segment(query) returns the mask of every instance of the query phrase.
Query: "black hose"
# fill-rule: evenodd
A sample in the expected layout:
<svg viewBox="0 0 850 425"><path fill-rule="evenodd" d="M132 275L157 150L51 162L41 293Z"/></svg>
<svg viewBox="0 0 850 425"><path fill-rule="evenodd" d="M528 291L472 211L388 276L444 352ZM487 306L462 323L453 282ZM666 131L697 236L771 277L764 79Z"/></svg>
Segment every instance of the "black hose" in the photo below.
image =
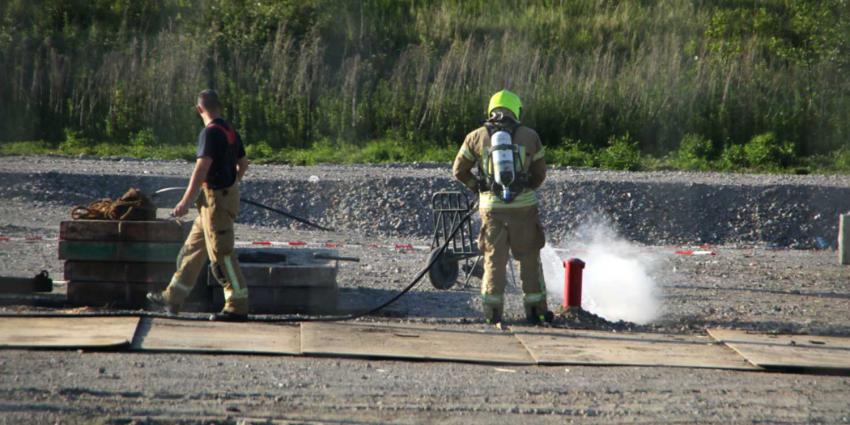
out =
<svg viewBox="0 0 850 425"><path fill-rule="evenodd" d="M392 304L413 289L444 254L445 250L460 230L465 222L470 219L477 210L477 201L470 206L470 210L459 220L443 243L439 248L439 254L432 257L426 266L418 272L414 279L403 289L391 298L378 306L362 312L333 316L307 317L293 317L277 319L270 318L252 319L248 322L269 322L280 323L303 322L328 322L353 320L376 313ZM209 320L205 318L172 315L162 312L154 312L144 311L137 314L130 314L122 312L99 312L73 315L52 313L42 314L37 313L15 314L0 313L0 317L67 317L71 316L88 317L107 317L136 316L165 318L190 321Z"/></svg>
<svg viewBox="0 0 850 425"><path fill-rule="evenodd" d="M239 198L243 203L251 205L259 208L268 210L282 215L289 218L320 230L327 231L334 231L333 229L327 228L282 210L268 206L252 200L244 198Z"/></svg>
<svg viewBox="0 0 850 425"><path fill-rule="evenodd" d="M444 254L447 247L451 242L467 220L477 211L477 202L470 207L470 211L465 214L457 223L450 234L440 247L438 255L432 257L427 265L421 270L417 274L411 283L394 296L387 301L380 305L364 312L340 316L333 316L309 318L306 320L280 320L283 321L341 321L354 320L358 318L373 314L387 307L399 299L415 287Z"/></svg>
<svg viewBox="0 0 850 425"><path fill-rule="evenodd" d="M333 229L324 227L286 211L281 209L274 208L250 199L240 198L241 202L263 209L265 209L276 213L309 226L325 231L334 231ZM187 189L184 187L165 187L167 188L162 188L154 192L151 196L151 198L155 198L161 194L176 191L183 191Z"/></svg>

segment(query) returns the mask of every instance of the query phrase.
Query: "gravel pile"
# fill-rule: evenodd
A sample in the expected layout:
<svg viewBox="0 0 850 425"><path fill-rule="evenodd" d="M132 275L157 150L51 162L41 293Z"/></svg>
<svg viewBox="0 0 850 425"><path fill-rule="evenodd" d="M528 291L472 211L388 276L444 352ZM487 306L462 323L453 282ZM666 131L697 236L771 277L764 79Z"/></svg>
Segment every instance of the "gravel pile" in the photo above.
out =
<svg viewBox="0 0 850 425"><path fill-rule="evenodd" d="M850 209L850 179L843 176L732 175L727 174L670 172L627 173L591 170L551 169L540 193L542 218L550 240L556 242L566 238L584 223L606 221L625 238L647 244L710 244L763 242L773 246L800 248L834 246L837 234L837 215ZM325 226L371 235L425 237L432 232L430 198L434 192L442 190L465 190L453 180L448 165L415 164L407 166L253 166L243 186L243 196L316 221ZM0 198L33 205L67 208L103 197L118 197L131 185L150 193L161 187L185 185L192 164L179 161L144 161L124 159L101 160L52 157L10 157L0 163ZM238 219L241 223L297 229L305 228L273 213L245 206ZM160 199L164 207L173 204L178 194Z"/></svg>

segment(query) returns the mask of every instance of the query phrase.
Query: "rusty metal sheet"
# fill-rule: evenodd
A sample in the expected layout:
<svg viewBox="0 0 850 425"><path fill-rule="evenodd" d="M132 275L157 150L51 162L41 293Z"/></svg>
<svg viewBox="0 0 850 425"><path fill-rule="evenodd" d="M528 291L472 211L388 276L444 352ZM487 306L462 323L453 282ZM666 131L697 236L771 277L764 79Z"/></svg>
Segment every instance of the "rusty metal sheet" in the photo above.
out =
<svg viewBox="0 0 850 425"><path fill-rule="evenodd" d="M488 332L437 330L418 327L411 327L333 323L314 323L302 323L302 350L304 354L328 356L428 360L458 361L463 362L528 365L536 363L528 352L512 334L500 332Z"/></svg>
<svg viewBox="0 0 850 425"><path fill-rule="evenodd" d="M235 353L296 355L301 353L300 346L301 331L298 325L290 325L250 322L239 323L164 319L160 318L145 318L133 344L133 349L151 351Z"/></svg>
<svg viewBox="0 0 850 425"><path fill-rule="evenodd" d="M709 333L713 338L726 344L752 363L765 368L795 368L846 371L850 371L850 338L838 337L803 335L774 335L741 330L719 329L710 329Z"/></svg>
<svg viewBox="0 0 850 425"><path fill-rule="evenodd" d="M515 328L516 336L531 353L535 360L541 365L559 365L563 364L592 365L651 366L705 368L745 370L760 369L748 362L727 347L716 343L707 337L643 333L616 333L595 331L561 330L537 331L533 329L523 330Z"/></svg>
<svg viewBox="0 0 850 425"><path fill-rule="evenodd" d="M31 317L6 317L0 318L0 347L5 348L95 348L116 347L130 344L139 322L139 317Z"/></svg>

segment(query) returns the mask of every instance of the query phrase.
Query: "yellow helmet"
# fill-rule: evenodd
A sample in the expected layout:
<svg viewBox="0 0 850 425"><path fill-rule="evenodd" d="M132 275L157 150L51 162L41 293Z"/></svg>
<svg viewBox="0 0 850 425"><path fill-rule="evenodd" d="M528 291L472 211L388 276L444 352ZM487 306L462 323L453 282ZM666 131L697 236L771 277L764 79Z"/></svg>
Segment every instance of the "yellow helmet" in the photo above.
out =
<svg viewBox="0 0 850 425"><path fill-rule="evenodd" d="M487 112L488 116L495 108L505 108L513 112L518 121L520 118L522 104L518 95L508 90L501 90L493 95L490 100Z"/></svg>

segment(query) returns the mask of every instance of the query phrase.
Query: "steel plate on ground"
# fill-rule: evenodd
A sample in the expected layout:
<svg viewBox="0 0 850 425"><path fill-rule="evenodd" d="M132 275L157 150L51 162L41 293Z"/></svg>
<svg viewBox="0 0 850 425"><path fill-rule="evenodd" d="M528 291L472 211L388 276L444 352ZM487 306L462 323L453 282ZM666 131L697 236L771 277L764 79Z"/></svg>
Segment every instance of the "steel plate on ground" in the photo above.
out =
<svg viewBox="0 0 850 425"><path fill-rule="evenodd" d="M31 317L6 317L0 318L0 347L7 348L98 348L115 347L130 344L139 322L139 317Z"/></svg>
<svg viewBox="0 0 850 425"><path fill-rule="evenodd" d="M850 371L850 338L804 335L773 335L740 330L718 329L710 329L709 333L713 338L726 344L752 363L765 368L796 368Z"/></svg>
<svg viewBox="0 0 850 425"><path fill-rule="evenodd" d="M535 360L542 365L557 365L564 364L681 367L751 370L760 369L752 365L727 347L715 343L708 337L642 333L619 333L572 330L567 331L557 330L538 332L530 328L526 331L514 328L517 337L531 353Z"/></svg>
<svg viewBox="0 0 850 425"><path fill-rule="evenodd" d="M489 333L469 331L452 331L410 327L319 323L302 323L302 350L304 354L331 356L453 361L484 363L509 364L535 364L527 351L512 335L505 333Z"/></svg>
<svg viewBox="0 0 850 425"><path fill-rule="evenodd" d="M282 325L266 323L242 323L178 320L158 318L145 318L142 323L133 345L133 349L150 351L189 352L237 353L260 354L274 354L295 355L300 354L300 328L296 325Z"/></svg>

